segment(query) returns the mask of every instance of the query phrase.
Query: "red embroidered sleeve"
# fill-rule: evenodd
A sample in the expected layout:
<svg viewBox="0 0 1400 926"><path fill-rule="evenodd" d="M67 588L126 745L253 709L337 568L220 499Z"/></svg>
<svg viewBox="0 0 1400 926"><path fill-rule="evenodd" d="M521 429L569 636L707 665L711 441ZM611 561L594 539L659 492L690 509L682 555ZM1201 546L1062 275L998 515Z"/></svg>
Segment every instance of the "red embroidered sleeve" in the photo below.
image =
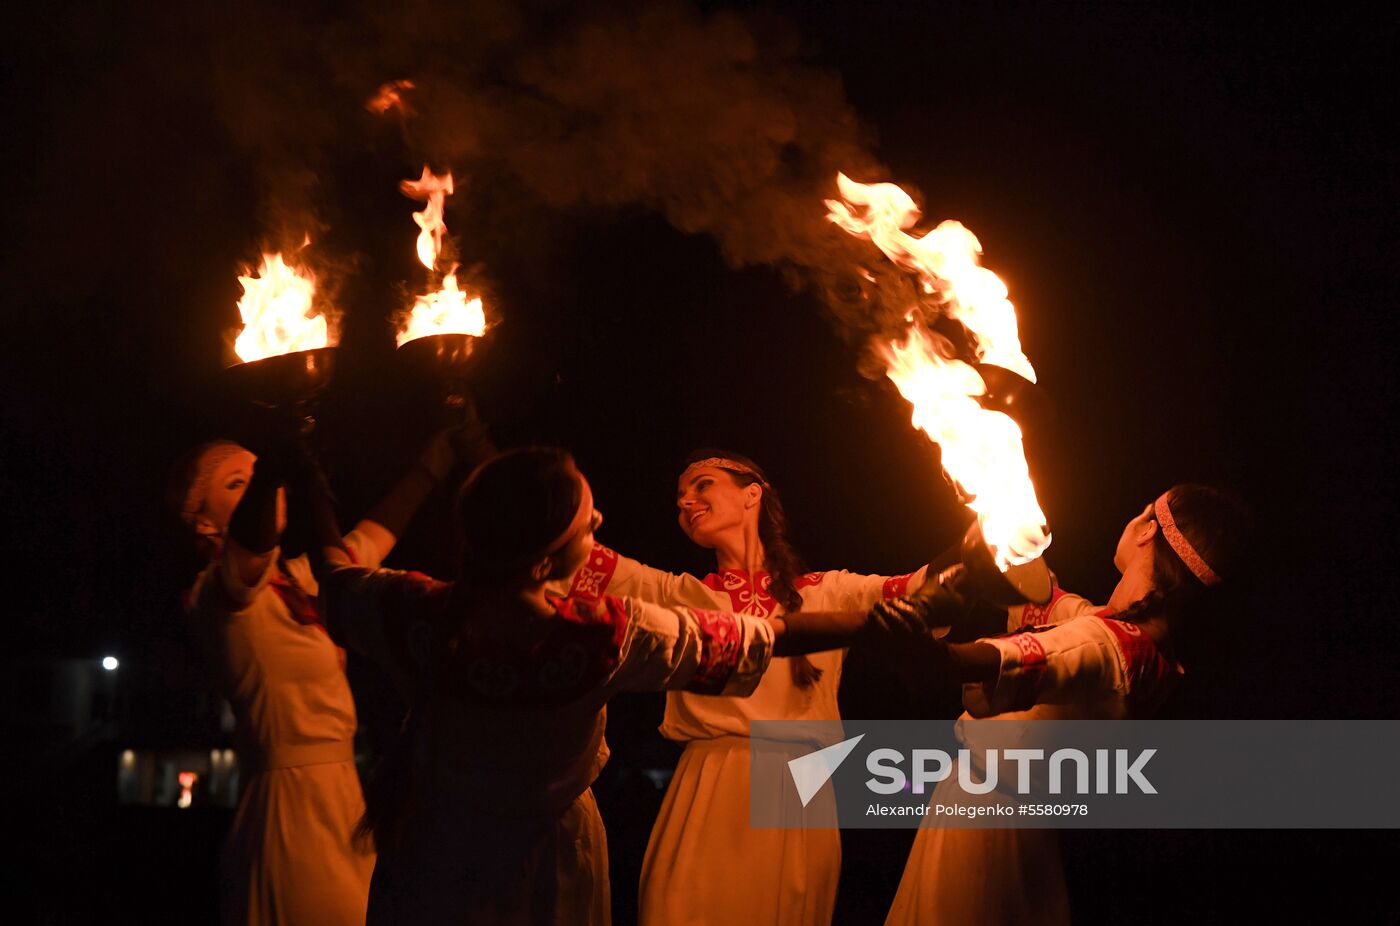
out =
<svg viewBox="0 0 1400 926"><path fill-rule="evenodd" d="M737 667L742 650L742 633L736 616L727 612L691 609L699 628L701 637L701 654L699 664L686 689L694 693L716 695L722 693Z"/></svg>
<svg viewBox="0 0 1400 926"><path fill-rule="evenodd" d="M1067 594L1061 587L1053 587L1051 599L1045 605L1037 605L1032 603L1022 606L1020 625L1026 627L1037 627L1046 625L1051 622L1051 613L1060 600Z"/></svg>
<svg viewBox="0 0 1400 926"><path fill-rule="evenodd" d="M905 596L909 591L909 585L914 573L891 577L885 580L882 588L881 597L887 599Z"/></svg>
<svg viewBox="0 0 1400 926"><path fill-rule="evenodd" d="M596 542L589 557L576 573L569 592L569 597L596 600L602 598L611 582L618 563L619 557L616 552Z"/></svg>
<svg viewBox="0 0 1400 926"><path fill-rule="evenodd" d="M1123 658L1128 686L1128 697L1135 711L1148 710L1161 702L1170 691L1178 674L1163 656L1153 641L1135 624L1100 615L1098 619L1111 633Z"/></svg>

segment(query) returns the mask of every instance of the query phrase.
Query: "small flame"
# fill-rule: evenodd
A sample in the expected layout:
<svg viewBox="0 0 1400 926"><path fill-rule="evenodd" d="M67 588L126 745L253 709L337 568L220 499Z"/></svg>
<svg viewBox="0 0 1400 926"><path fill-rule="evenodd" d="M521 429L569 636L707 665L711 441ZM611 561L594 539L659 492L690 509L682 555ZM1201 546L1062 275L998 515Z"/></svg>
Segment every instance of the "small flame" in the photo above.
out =
<svg viewBox="0 0 1400 926"><path fill-rule="evenodd" d="M414 219L421 229L417 242L417 253L420 261L427 269L432 270L442 249L442 240L446 230L444 218L445 197L454 193L452 176L450 172L441 176L432 174L426 164L418 181L401 181L400 188L404 195L414 199L425 200L427 204L424 210L413 214Z"/></svg>
<svg viewBox="0 0 1400 926"><path fill-rule="evenodd" d="M415 303L397 336L397 345L423 336L454 333L481 337L486 327L482 298L470 295L458 289L455 264L443 275L441 288L435 292L416 297ZM423 211L414 213L414 219L421 229L417 241L417 252L420 262L430 271L434 270L441 252L446 228L444 218L445 198L454 192L452 173L435 176L425 164L422 175L418 181L403 181L400 186L403 193L411 198L425 200L427 204Z"/></svg>
<svg viewBox="0 0 1400 926"><path fill-rule="evenodd" d="M234 343L235 353L242 362L250 362L277 355L329 346L327 318L314 310L315 280L283 262L282 254L264 254L256 276L239 276L244 292L238 304L244 327Z"/></svg>
<svg viewBox="0 0 1400 926"><path fill-rule="evenodd" d="M986 409L975 399L987 390L978 370L952 356L951 347L928 336L910 308L904 317L909 326L903 339L880 346L889 377L913 407L912 423L941 446L943 467L977 517L984 537L1002 571L1040 556L1052 540L1030 478L1019 425L1005 414ZM961 323L974 335L979 361L1004 367L1034 383L1036 373L1021 349L1015 314L1004 283L979 263L981 247L975 236L957 221L945 221L922 237L910 233L920 214L911 197L895 184L864 185L839 174L836 181L844 202L828 199L829 219L850 234L870 240L895 264L918 275L923 293L940 296L942 311Z"/></svg>
<svg viewBox="0 0 1400 926"><path fill-rule="evenodd" d="M401 79L383 83L375 95L366 102L366 109L377 115L383 115L392 110L396 110L402 115L410 114L412 110L408 103L403 99L403 91L415 89L415 85L411 80Z"/></svg>

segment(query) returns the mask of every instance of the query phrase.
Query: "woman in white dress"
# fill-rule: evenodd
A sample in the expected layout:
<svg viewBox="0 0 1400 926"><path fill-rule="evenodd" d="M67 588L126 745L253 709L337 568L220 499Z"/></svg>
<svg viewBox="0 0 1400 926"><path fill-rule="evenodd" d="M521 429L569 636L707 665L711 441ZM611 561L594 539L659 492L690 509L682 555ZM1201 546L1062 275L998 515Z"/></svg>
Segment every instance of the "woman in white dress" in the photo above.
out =
<svg viewBox="0 0 1400 926"><path fill-rule="evenodd" d="M604 735L607 700L623 691L663 689L736 702L753 692L773 656L847 645L858 632L924 630L919 621L868 623L868 609L844 608L768 620L707 606L654 603L609 595L551 596L546 584L573 574L593 550L593 532L601 522L587 481L566 453L549 447L506 452L478 469L462 489L459 512L464 541L458 581L445 584L420 574L342 565L321 583L332 631L353 647L387 662L410 690L415 707L391 760L375 776L367 819L380 853L370 897L368 923L605 924L610 920L606 838L590 787L609 755Z"/></svg>
<svg viewBox="0 0 1400 926"><path fill-rule="evenodd" d="M749 824L751 787L781 787L781 782L751 783L749 725L752 720L839 720L837 695L845 649L776 660L751 696L743 699L681 691L668 691L662 735L686 745L650 836L640 883L640 922L645 926L679 926L746 922L790 926L826 926L832 919L841 864L840 832L833 829L752 829ZM922 584L925 569L893 577L836 571L803 573L788 539L786 522L777 492L755 462L732 452L703 450L691 455L677 484L679 526L695 544L715 551L716 571L703 578L654 569L597 544L573 579L571 593L578 596L625 595L664 605L722 609L769 620L798 611L864 611L882 599L903 595ZM828 743L801 738L790 745L794 757ZM827 812L815 802L806 811L813 815Z"/></svg>
<svg viewBox="0 0 1400 926"><path fill-rule="evenodd" d="M219 689L232 706L244 786L221 859L221 920L227 924L363 924L374 857L371 846L352 837L365 806L354 758L355 705L344 669L344 654L328 636L316 598L319 589L306 556L284 557L279 543L286 524L286 482L309 483L308 505L329 504L318 475L296 447L278 446L261 458L232 441L214 441L194 449L173 469L169 500L209 562L188 594L188 621L212 661ZM389 553L414 511L458 461L448 431L436 437L417 463L368 516L337 542L354 561L373 568Z"/></svg>
<svg viewBox="0 0 1400 926"><path fill-rule="evenodd" d="M1117 720L1152 716L1183 673L1178 658L1182 638L1200 631L1203 601L1244 553L1248 517L1235 498L1203 485L1177 485L1159 497L1125 525L1113 559L1122 576L1104 608L1057 589L1048 605L1010 608L1007 635L966 644L933 643L931 672L963 681L965 712L957 725L958 738L970 746L977 733L962 720ZM1070 913L1055 830L1035 829L961 829L936 827L930 814L918 833L885 926L959 926L967 924L1069 923ZM1003 801L996 790L982 799L963 793L954 770L935 790L932 802ZM880 604L879 609L901 609L905 601Z"/></svg>

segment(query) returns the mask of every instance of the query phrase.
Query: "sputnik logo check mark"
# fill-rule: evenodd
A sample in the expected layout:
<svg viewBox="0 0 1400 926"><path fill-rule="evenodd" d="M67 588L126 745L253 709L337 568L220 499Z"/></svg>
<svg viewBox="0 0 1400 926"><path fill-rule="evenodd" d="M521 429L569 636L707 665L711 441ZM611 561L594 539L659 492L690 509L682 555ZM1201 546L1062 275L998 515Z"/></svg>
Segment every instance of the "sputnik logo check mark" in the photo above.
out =
<svg viewBox="0 0 1400 926"><path fill-rule="evenodd" d="M787 762L802 804L805 807L851 753L865 734L854 737L797 758Z"/></svg>

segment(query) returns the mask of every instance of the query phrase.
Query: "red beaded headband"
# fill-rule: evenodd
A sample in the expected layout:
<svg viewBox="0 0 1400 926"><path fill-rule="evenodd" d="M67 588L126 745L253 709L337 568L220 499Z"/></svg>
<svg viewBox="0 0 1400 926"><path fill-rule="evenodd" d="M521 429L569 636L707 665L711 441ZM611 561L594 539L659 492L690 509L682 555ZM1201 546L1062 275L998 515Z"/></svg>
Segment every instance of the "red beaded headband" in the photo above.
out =
<svg viewBox="0 0 1400 926"><path fill-rule="evenodd" d="M1221 579L1194 548L1176 524L1169 507L1166 493L1155 501L1154 507L1156 518L1168 543L1191 572L1205 585L1212 586L1219 584Z"/></svg>

